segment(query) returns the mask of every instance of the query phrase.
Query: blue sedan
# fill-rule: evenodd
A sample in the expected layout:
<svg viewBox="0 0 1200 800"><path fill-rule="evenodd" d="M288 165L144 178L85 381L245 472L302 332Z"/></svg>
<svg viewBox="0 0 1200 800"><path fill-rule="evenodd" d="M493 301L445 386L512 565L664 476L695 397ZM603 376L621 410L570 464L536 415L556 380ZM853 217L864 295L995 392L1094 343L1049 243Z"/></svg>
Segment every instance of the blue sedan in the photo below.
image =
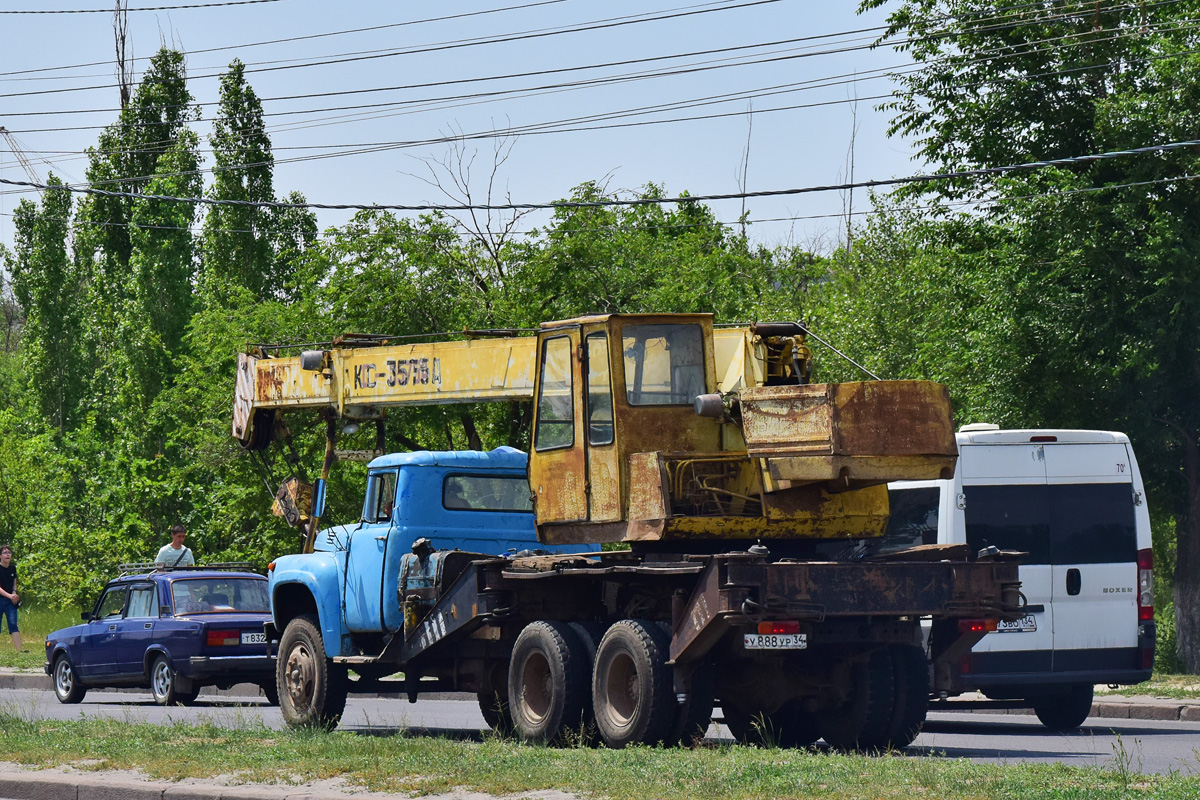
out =
<svg viewBox="0 0 1200 800"><path fill-rule="evenodd" d="M243 682L258 683L270 703L278 704L272 657L263 624L270 620L267 578L254 573L197 566L124 575L107 584L91 612L83 612L83 624L55 631L46 638L45 672L51 676L57 698L63 703L79 703L89 688L128 687L150 688L156 702L163 705L193 703L202 686L213 685L224 688Z"/></svg>

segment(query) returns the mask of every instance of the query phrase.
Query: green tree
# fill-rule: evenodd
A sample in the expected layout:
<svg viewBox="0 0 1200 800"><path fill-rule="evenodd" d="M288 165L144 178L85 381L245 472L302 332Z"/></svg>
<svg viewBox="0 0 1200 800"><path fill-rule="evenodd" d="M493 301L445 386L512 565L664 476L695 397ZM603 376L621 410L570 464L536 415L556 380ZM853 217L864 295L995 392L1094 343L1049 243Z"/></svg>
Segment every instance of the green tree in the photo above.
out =
<svg viewBox="0 0 1200 800"><path fill-rule="evenodd" d="M1200 290L1195 186L1181 177L1196 172L1194 149L1153 155L1123 156L995 182L961 179L909 191L935 190L946 196L980 197L990 191L1002 201L986 207L1011 244L1010 262L1019 270L1019 293L998 299L1020 331L1013 359L999 365L1013 404L1042 424L1120 427L1133 434L1155 501L1173 512L1177 545L1174 593L1179 651L1186 669L1200 672L1200 402ZM993 3L909 0L895 4L888 34L908 50L921 68L900 78L892 130L917 138L921 156L942 170L969 169L1138 148L1195 138L1194 109L1200 86L1199 35L1187 21L1196 15L1195 2L1153 6L1092 6L1067 2L997 8ZM885 0L867 0L863 7L885 6Z"/></svg>
<svg viewBox="0 0 1200 800"><path fill-rule="evenodd" d="M74 416L79 399L79 385L76 368L83 347L79 337L82 283L69 253L68 236L72 202L69 191L53 188L63 186L57 177L51 175L40 208L28 200L22 200L15 215L15 251L9 262L15 299L27 316L22 339L28 373L42 412L61 433L66 429Z"/></svg>

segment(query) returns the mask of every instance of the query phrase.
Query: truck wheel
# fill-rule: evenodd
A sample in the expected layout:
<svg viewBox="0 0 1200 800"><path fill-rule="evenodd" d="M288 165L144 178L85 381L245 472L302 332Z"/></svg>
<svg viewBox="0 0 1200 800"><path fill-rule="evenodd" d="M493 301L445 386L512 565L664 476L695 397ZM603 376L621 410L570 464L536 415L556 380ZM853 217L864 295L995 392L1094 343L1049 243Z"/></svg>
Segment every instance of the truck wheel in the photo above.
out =
<svg viewBox="0 0 1200 800"><path fill-rule="evenodd" d="M636 743L654 744L669 738L677 710L673 689L673 675L666 663L669 655L669 638L655 623L641 620L623 620L610 627L598 646L592 681L592 694L598 732L608 746L617 749Z"/></svg>
<svg viewBox="0 0 1200 800"><path fill-rule="evenodd" d="M1077 684L1069 687L1064 691L1033 698L1033 708L1039 720L1048 728L1055 731L1065 731L1077 729L1091 713L1094 687L1089 684Z"/></svg>
<svg viewBox="0 0 1200 800"><path fill-rule="evenodd" d="M508 699L497 693L480 692L477 696L480 710L487 725L497 734L501 736L509 736L513 731L513 723Z"/></svg>
<svg viewBox="0 0 1200 800"><path fill-rule="evenodd" d="M156 704L167 706L178 705L189 705L194 702L199 692L195 689L187 691L179 691L177 683L176 672L171 666L168 658L164 655L158 655L153 662L151 669L151 690Z"/></svg>
<svg viewBox="0 0 1200 800"><path fill-rule="evenodd" d="M854 662L851 666L851 685L847 699L842 705L827 710L820 720L820 730L825 741L835 748L847 750L875 748L884 741L892 718L895 691L893 663L890 648L881 648L873 652L867 660Z"/></svg>
<svg viewBox="0 0 1200 800"><path fill-rule="evenodd" d="M789 700L774 712L769 714L745 708L735 703L726 703L723 707L725 722L737 740L749 744L790 748L806 747L821 737L815 714L805 710L799 700Z"/></svg>
<svg viewBox="0 0 1200 800"><path fill-rule="evenodd" d="M526 626L516 640L511 657L509 673L509 707L515 732L522 741L529 743L549 743L559 741L565 733L582 726L587 689L586 660L583 645L566 624L555 621L535 621Z"/></svg>
<svg viewBox="0 0 1200 800"><path fill-rule="evenodd" d="M54 691L59 702L63 704L77 704L82 701L86 693L86 688L80 683L68 656L60 654L54 662L53 675Z"/></svg>
<svg viewBox="0 0 1200 800"><path fill-rule="evenodd" d="M893 662L895 697L892 715L882 745L893 748L907 747L916 737L924 723L927 714L929 701L929 682L927 661L923 649L912 645L895 645L890 648Z"/></svg>
<svg viewBox="0 0 1200 800"><path fill-rule="evenodd" d="M280 641L276 675L281 711L286 722L293 727L318 727L331 729L336 726L344 710L347 696L347 674L345 669L335 664L326 656L318 619L315 615L302 615L293 619L287 624Z"/></svg>
<svg viewBox="0 0 1200 800"><path fill-rule="evenodd" d="M681 743L685 746L691 746L704 737L712 721L715 689L714 667L711 663L705 661L696 665L692 674L689 692L684 703L677 705L674 723L665 741L669 744Z"/></svg>

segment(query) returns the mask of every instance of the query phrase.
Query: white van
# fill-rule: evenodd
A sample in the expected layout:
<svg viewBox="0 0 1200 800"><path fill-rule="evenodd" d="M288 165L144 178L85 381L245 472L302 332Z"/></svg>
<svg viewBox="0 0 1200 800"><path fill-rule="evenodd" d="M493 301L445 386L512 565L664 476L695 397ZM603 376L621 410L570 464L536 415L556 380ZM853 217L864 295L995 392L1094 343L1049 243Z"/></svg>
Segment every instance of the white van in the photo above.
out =
<svg viewBox="0 0 1200 800"><path fill-rule="evenodd" d="M1134 684L1151 678L1155 642L1150 524L1142 480L1128 437L1122 433L1080 430L999 430L996 425L976 424L963 427L957 434L959 459L954 479L888 484L893 512L883 547L889 551L924 543L967 543L973 554L988 546L1029 552L1019 570L1028 613L1022 620L1006 623L978 643L965 661L964 686L994 700L1033 708L1044 725L1061 730L1078 727L1091 711L1093 684Z"/></svg>

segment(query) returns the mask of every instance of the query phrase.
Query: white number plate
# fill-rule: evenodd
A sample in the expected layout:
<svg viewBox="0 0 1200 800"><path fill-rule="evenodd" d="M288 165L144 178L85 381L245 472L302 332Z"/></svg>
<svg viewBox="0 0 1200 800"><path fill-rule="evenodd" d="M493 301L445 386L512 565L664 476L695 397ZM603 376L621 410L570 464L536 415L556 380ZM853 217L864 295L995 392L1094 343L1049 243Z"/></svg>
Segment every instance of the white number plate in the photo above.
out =
<svg viewBox="0 0 1200 800"><path fill-rule="evenodd" d="M806 634L800 633L796 634L773 634L769 635L759 634L744 634L744 648L749 649L806 649L807 645Z"/></svg>
<svg viewBox="0 0 1200 800"><path fill-rule="evenodd" d="M1033 632L1037 630L1036 618L1032 615L1028 615L1018 620L1012 621L999 620L997 628L997 633L1012 632Z"/></svg>
<svg viewBox="0 0 1200 800"><path fill-rule="evenodd" d="M261 644L266 643L266 637L265 632L241 632L241 644Z"/></svg>

